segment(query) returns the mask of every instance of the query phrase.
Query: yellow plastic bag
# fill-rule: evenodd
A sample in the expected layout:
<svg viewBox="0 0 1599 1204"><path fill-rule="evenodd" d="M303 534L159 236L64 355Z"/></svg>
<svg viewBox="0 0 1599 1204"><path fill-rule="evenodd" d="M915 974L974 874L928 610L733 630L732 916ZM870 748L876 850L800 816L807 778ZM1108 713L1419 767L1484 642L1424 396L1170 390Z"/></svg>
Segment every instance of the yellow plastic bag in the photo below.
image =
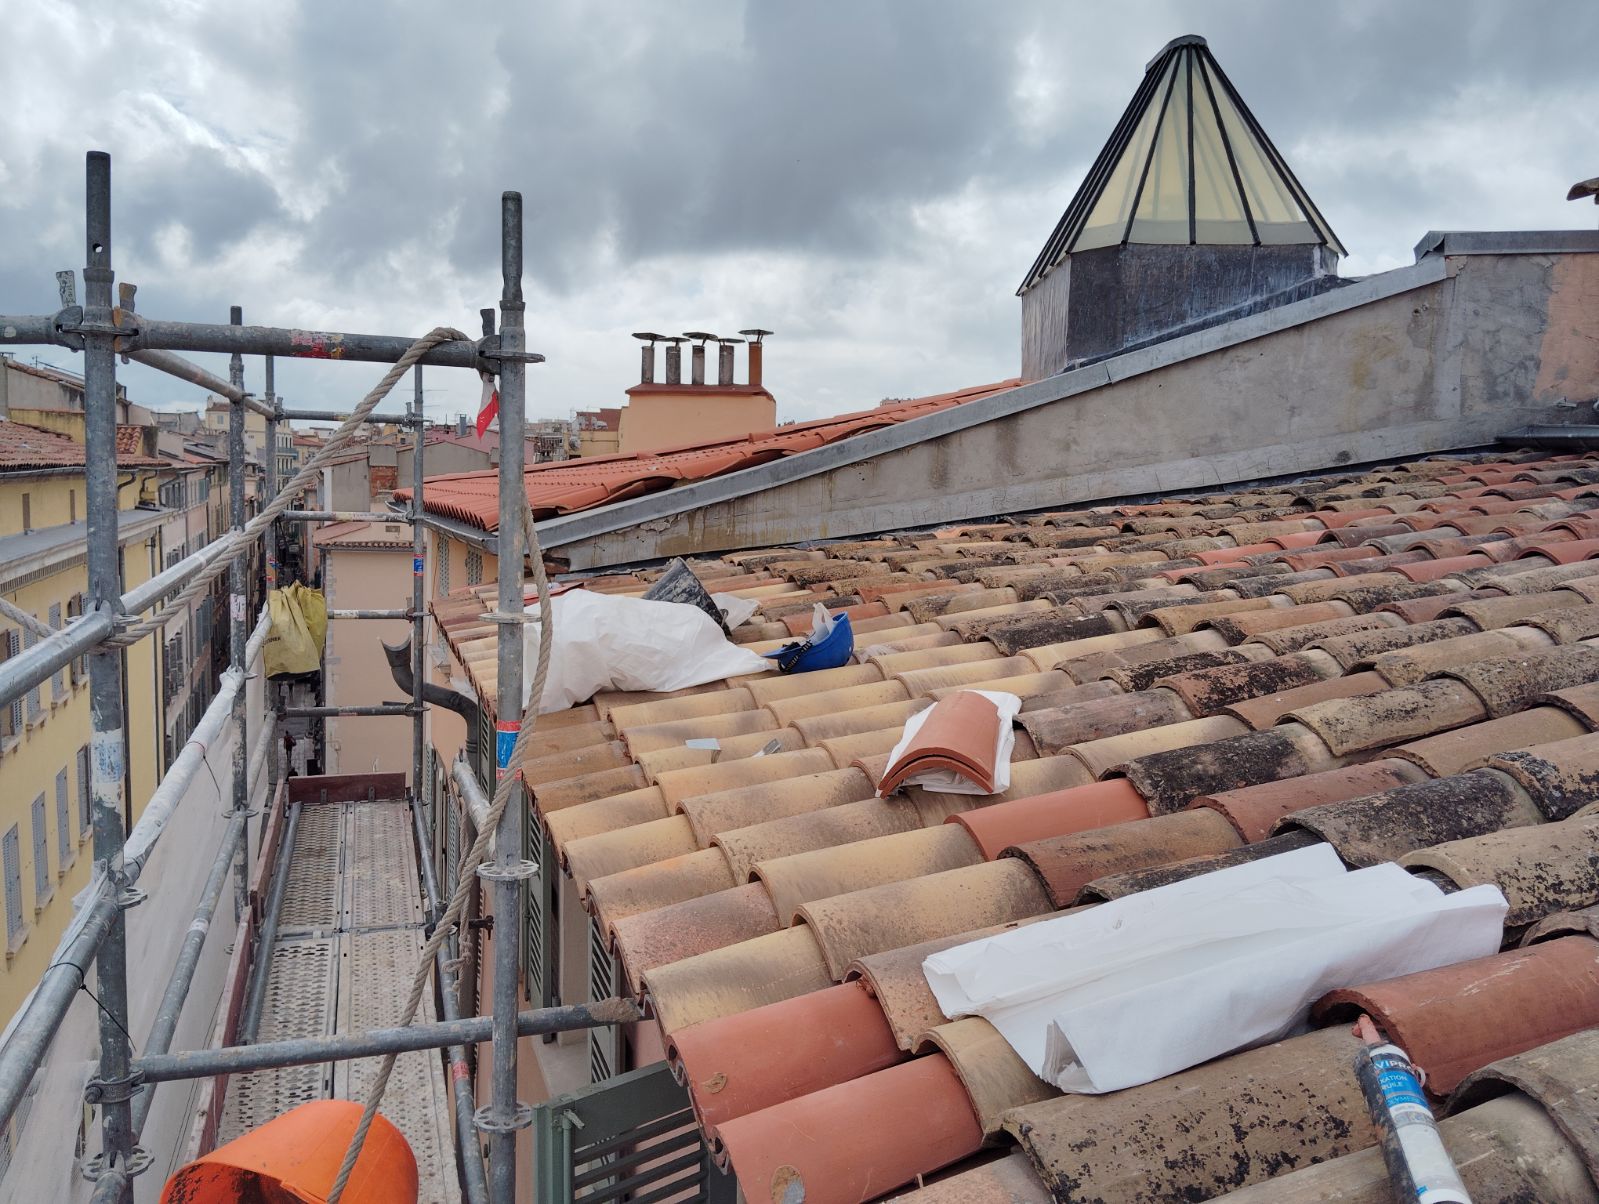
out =
<svg viewBox="0 0 1599 1204"><path fill-rule="evenodd" d="M262 649L268 678L299 675L319 671L327 624L326 603L323 593L298 582L284 589L268 591L269 634Z"/></svg>

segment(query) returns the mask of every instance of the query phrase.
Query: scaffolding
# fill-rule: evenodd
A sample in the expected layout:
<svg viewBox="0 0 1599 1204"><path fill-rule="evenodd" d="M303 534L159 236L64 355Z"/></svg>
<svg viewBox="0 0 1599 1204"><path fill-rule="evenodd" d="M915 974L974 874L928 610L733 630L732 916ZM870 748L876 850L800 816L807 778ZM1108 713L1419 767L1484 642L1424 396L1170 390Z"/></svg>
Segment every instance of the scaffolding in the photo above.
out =
<svg viewBox="0 0 1599 1204"><path fill-rule="evenodd" d="M447 944L435 958L443 1005L441 1019L402 1027L255 1043L283 893L276 879L257 938L240 1046L173 1052L171 1047L213 915L232 879L236 914L243 911L249 886L251 782L275 775L275 724L285 718L359 714L409 715L412 728L411 801L419 852L428 849L421 799L424 770L424 531L435 524L424 511L422 365L464 368L498 379L502 430L517 431L525 424L525 367L544 358L525 349L521 196L507 191L501 201L502 292L497 310L484 309L482 338L388 336L246 325L237 306L226 324L162 321L137 312L132 285L113 287L110 156L90 151L86 166L86 262L81 307L71 272L57 273L61 306L54 314L0 316L0 344L53 345L83 352L88 596L83 615L0 666L0 706L9 704L77 658L87 655L90 681L93 878L53 957L0 1044L0 1127L15 1115L92 964L98 989L100 1057L85 1097L101 1109L100 1150L84 1165L98 1203L130 1200L133 1178L152 1164L139 1140L157 1083L427 1049L446 1050L450 1061L463 1192L471 1204L511 1204L516 1182L516 1134L533 1122L533 1109L516 1098L518 1036L636 1022L638 1008L621 1000L520 1012L522 892L533 867L523 860L525 799L506 807L495 831L494 863L481 866L495 933L492 1009L487 1017L461 1017L456 1006L454 953ZM244 683L267 633L266 619L250 612L248 558L255 539L262 540L264 585L279 585L275 524L245 521L246 410L267 419L264 494L283 517L324 523L358 518L410 522L413 535L412 595L408 609L331 611L331 619L405 618L412 623L412 701L375 707L276 707L250 735ZM228 439L230 532L124 594L119 582L116 474L116 360L120 355L225 397L231 406ZM171 765L131 830L125 829L121 647L160 630L164 607L224 568L229 600L229 669L194 735ZM204 759L205 746L229 728L233 733L231 810L152 1027L135 1058L130 1036L125 910L143 900L138 878ZM394 423L411 428L414 452L411 503L405 512L375 514L285 509L306 488L277 480L277 424L293 419ZM275 391L275 356L410 365L415 389L406 416L307 410L286 410ZM498 533L498 715L515 717L523 710L523 523L506 520ZM502 439L498 497L502 516L525 512L522 439ZM490 1103L475 1110L465 1047L487 1040L491 1049ZM435 924L443 908L431 856L418 858L427 923ZM228 353L231 371L225 381L177 353ZM246 389L246 356L265 357L261 396ZM287 807L284 849L292 848L301 805ZM488 1141L488 1167L483 1167L478 1134ZM257 843L265 852L269 834L258 824ZM308 468L339 446L331 442Z"/></svg>

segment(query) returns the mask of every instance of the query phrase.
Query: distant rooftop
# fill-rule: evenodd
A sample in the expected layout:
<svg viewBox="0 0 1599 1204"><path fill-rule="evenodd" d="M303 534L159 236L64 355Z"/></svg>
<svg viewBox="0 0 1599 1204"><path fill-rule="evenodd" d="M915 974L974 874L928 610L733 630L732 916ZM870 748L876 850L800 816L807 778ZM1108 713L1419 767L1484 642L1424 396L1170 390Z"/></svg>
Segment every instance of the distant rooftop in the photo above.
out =
<svg viewBox="0 0 1599 1204"><path fill-rule="evenodd" d="M705 479L818 448L865 432L890 426L1010 389L1018 382L1008 380L994 383L721 440L652 451L589 457L526 466L526 493L538 519L570 513L669 488L678 483ZM497 469L428 478L423 502L427 509L489 532L497 530L499 523ZM409 501L409 489L396 490L395 501Z"/></svg>
<svg viewBox="0 0 1599 1204"><path fill-rule="evenodd" d="M83 445L62 434L14 422L0 420L0 473L45 469L80 467L85 465L85 449ZM165 467L167 462L130 450L124 450L124 433L138 429L123 427L118 429L118 464L125 467Z"/></svg>

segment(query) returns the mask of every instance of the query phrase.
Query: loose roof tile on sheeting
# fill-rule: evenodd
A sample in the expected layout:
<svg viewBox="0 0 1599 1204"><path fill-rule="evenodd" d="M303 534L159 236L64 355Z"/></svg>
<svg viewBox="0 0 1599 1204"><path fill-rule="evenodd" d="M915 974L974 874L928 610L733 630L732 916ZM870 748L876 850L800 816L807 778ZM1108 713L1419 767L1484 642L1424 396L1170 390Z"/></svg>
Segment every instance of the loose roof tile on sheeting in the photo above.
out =
<svg viewBox="0 0 1599 1204"><path fill-rule="evenodd" d="M1550 556L1599 504L1594 460L1513 452L1485 471L1469 458L1438 458L1264 488L1127 507L1108 505L806 549L765 549L690 563L708 587L753 598L757 613L733 638L758 651L789 640L792 606L878 597L885 613L860 620L858 663L817 675L714 682L668 696L609 694L540 720L524 775L566 866L563 907L591 909L625 988L642 994L747 1199L851 1200L886 1195L932 1175L1034 1197L1152 1200L1212 1197L1372 1145L1338 1025L1099 1100L1064 1100L1023 1070L984 1022L943 1017L919 975L927 953L1067 908L1324 840L1355 865L1393 858L1448 888L1495 883L1513 903L1507 948L1553 913L1568 917L1546 935L1593 932L1580 915L1599 903L1598 775L1599 641L1568 621L1599 598L1599 557ZM907 717L949 689L975 684L1024 696L1010 791L993 798L910 788L881 799L870 794ZM1507 1051L1568 1032L1537 997L1572 977L1568 943L1527 963L1554 968L1493 977L1494 1007L1523 1018L1502 1040L1417 1040L1416 1057L1459 1079ZM1406 548L1448 562L1485 502L1507 501L1479 548L1533 536L1529 555L1450 565L1421 587L1394 572L1390 517L1423 500L1438 523ZM435 602L439 628L483 699L494 699L493 586L481 586ZM1405 1040L1413 996L1432 1018L1464 1005L1483 975L1468 966L1437 971L1420 997L1409 984L1345 984ZM857 1043L816 1064L744 1059L738 1035L806 1029L799 1042L820 1040L836 1015ZM1195 538L1239 555L1203 586L1163 577ZM1072 1146L1087 1125L1139 1138L1105 1158ZM909 1129L874 1123L923 1091L938 1104ZM592 590L641 595L658 569L589 579ZM1015 1139L1031 1162L1006 1161L1004 1175L982 1174L994 1145ZM1335 545L1358 555L1287 573L1289 558ZM1241 1081L1269 1087L1258 1114L1234 1107ZM1329 507L1368 491L1383 502L1362 518ZM707 1099L736 1080L740 1103L731 1110ZM706 733L721 739L721 756L683 743ZM1183 520L1172 530L1140 530L1168 513ZM1215 606L1191 626L1171 616ZM750 762L773 739L781 752Z"/></svg>

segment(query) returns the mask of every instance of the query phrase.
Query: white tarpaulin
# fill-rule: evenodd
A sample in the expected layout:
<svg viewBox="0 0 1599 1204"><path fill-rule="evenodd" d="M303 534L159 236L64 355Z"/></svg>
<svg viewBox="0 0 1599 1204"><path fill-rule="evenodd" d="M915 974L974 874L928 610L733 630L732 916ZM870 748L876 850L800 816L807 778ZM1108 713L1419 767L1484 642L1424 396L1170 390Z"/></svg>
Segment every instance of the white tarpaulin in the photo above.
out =
<svg viewBox="0 0 1599 1204"><path fill-rule="evenodd" d="M1497 886L1480 886L1449 895L1391 863L1352 872L1323 844L1188 879L938 953L923 962L927 980L945 1015L986 1017L1039 1077L1069 1092L1101 1093L1149 1082L1237 1049L1281 1039L1305 1024L1310 1004L1326 991L1489 955L1499 950L1507 904Z"/></svg>
<svg viewBox="0 0 1599 1204"><path fill-rule="evenodd" d="M605 595L577 588L552 597L554 639L548 676L538 710L542 713L564 710L604 690L671 691L730 677L770 671L774 663L728 641L712 618L692 605ZM524 629L524 704L530 692L540 643L537 603L525 608L532 620Z"/></svg>

